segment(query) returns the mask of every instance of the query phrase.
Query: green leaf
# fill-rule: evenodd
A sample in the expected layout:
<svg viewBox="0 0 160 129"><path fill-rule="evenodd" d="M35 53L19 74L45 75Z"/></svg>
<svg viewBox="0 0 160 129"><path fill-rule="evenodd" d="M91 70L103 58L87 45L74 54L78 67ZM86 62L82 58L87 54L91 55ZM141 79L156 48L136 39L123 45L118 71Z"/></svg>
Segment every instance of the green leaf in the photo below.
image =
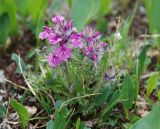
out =
<svg viewBox="0 0 160 129"><path fill-rule="evenodd" d="M152 33L156 34L160 33L160 27L159 25L160 21L160 17L159 13L160 11L159 4L160 6L160 1L158 0L144 0L144 3L146 8L146 12L149 24L150 29Z"/></svg>
<svg viewBox="0 0 160 129"><path fill-rule="evenodd" d="M148 56L146 56L147 52L147 48L148 47L144 46L140 53L138 57L138 73L137 74L139 78L142 73L144 69L146 57Z"/></svg>
<svg viewBox="0 0 160 129"><path fill-rule="evenodd" d="M84 123L80 121L80 118L78 118L76 124L76 128L74 129L89 129L91 128L87 128L85 125L84 127Z"/></svg>
<svg viewBox="0 0 160 129"><path fill-rule="evenodd" d="M160 100L160 91L157 91L157 95L159 100Z"/></svg>
<svg viewBox="0 0 160 129"><path fill-rule="evenodd" d="M63 109L59 112L60 111L56 110L55 115L54 124L54 128L52 129L64 129L67 121L68 110L65 108L61 108Z"/></svg>
<svg viewBox="0 0 160 129"><path fill-rule="evenodd" d="M152 111L145 117L136 122L130 129L160 129L160 105L156 105L158 106L154 107Z"/></svg>
<svg viewBox="0 0 160 129"><path fill-rule="evenodd" d="M139 92L139 79L137 75L132 75L131 78L133 82L134 88L135 94L134 92L135 100L135 105L137 103Z"/></svg>
<svg viewBox="0 0 160 129"><path fill-rule="evenodd" d="M54 108L58 110L64 102L64 100L57 100L54 106Z"/></svg>
<svg viewBox="0 0 160 129"><path fill-rule="evenodd" d="M102 18L98 18L98 20L96 20L96 27L98 30L99 31L103 33L107 32L106 31L106 27L108 23L107 18L106 20L103 16ZM102 38L102 40L103 40L103 39Z"/></svg>
<svg viewBox="0 0 160 129"><path fill-rule="evenodd" d="M120 27L120 31L121 33L123 38L119 41L124 42L125 39L125 42L128 37L128 34L131 26L133 22L135 16L138 9L138 2L136 2L134 6L134 8L132 13L123 24L121 28Z"/></svg>
<svg viewBox="0 0 160 129"><path fill-rule="evenodd" d="M50 7L49 6L49 11L51 14L52 15L60 9L62 4L64 1L65 0L54 0L54 3L53 1Z"/></svg>
<svg viewBox="0 0 160 129"><path fill-rule="evenodd" d="M115 92L111 97L109 101L107 106L106 106L101 114L101 118L106 118L112 109L118 102L119 101L121 96L120 96L119 92Z"/></svg>
<svg viewBox="0 0 160 129"><path fill-rule="evenodd" d="M16 71L16 73L21 73L23 71L24 71L31 66L25 64L24 62L20 57L20 56L14 53L13 53L11 57L11 59L15 61L17 66ZM21 70L20 65L21 63L22 71ZM20 59L20 64L19 65L19 61Z"/></svg>
<svg viewBox="0 0 160 129"><path fill-rule="evenodd" d="M9 25L10 25L9 20L10 20L9 17L8 13L3 13L0 17L0 31L1 29L0 34L0 42L3 42L1 43L5 42L5 41L7 38L10 30Z"/></svg>
<svg viewBox="0 0 160 129"><path fill-rule="evenodd" d="M38 37L40 32L41 32L44 25L44 19L43 21L44 17L43 19L46 9L47 11L48 0L28 0L29 6L28 8L29 12L29 13L32 17L32 23L31 21L32 25L31 23L30 26L32 30L36 35L37 40L39 39Z"/></svg>
<svg viewBox="0 0 160 129"><path fill-rule="evenodd" d="M132 123L134 123L139 120L140 120L140 116L139 118L136 114L130 114L128 119L130 119L128 120Z"/></svg>
<svg viewBox="0 0 160 129"><path fill-rule="evenodd" d="M4 42L6 39L9 33L14 32L16 33L17 31L17 25L16 12L16 8L13 0L0 0L0 31L1 29L0 36L0 42ZM4 34L4 37L2 38L3 35L1 34Z"/></svg>
<svg viewBox="0 0 160 129"><path fill-rule="evenodd" d="M46 96L41 94L38 95L39 101L40 103L45 110L48 114L48 115L51 114L51 109L50 105L51 105L50 99Z"/></svg>
<svg viewBox="0 0 160 129"><path fill-rule="evenodd" d="M10 24L9 27L11 31L17 32L17 25L16 12L16 8L13 0L0 0L0 4L1 2L0 7L0 14L1 16L4 12L8 13L8 14L10 18L8 19L10 19L9 24Z"/></svg>
<svg viewBox="0 0 160 129"><path fill-rule="evenodd" d="M29 8L28 10L29 6L29 1L27 0L14 0L15 2L16 8L18 12L24 16L28 14L29 12Z"/></svg>
<svg viewBox="0 0 160 129"><path fill-rule="evenodd" d="M122 102L122 103L125 109L127 110L131 109L133 104L134 98L134 90L133 83L129 75L126 75L122 83L121 93L122 97L121 96Z"/></svg>
<svg viewBox="0 0 160 129"><path fill-rule="evenodd" d="M37 23L37 19L38 20L42 18L44 14L48 4L48 0L29 0L29 8L28 8L34 22Z"/></svg>
<svg viewBox="0 0 160 129"><path fill-rule="evenodd" d="M101 0L101 3L100 8L98 14L99 17L101 17L106 14L109 10L111 6L112 0Z"/></svg>
<svg viewBox="0 0 160 129"><path fill-rule="evenodd" d="M97 95L96 101L96 105L98 106L100 106L105 102L106 102L111 92L111 88L112 87L108 86L104 88L102 92L102 95L101 93L98 97Z"/></svg>
<svg viewBox="0 0 160 129"><path fill-rule="evenodd" d="M101 1L102 0L74 0L73 3L71 10L71 16L73 20L75 25L79 31L82 30L82 29L93 16L95 16L95 15L98 11L100 7Z"/></svg>
<svg viewBox="0 0 160 129"><path fill-rule="evenodd" d="M72 6L73 0L67 0L67 2L70 8Z"/></svg>
<svg viewBox="0 0 160 129"><path fill-rule="evenodd" d="M54 125L54 123L52 119L47 122L47 126L46 129L53 129Z"/></svg>
<svg viewBox="0 0 160 129"><path fill-rule="evenodd" d="M124 129L128 129L133 125L130 123L125 123L124 125L123 123Z"/></svg>
<svg viewBox="0 0 160 129"><path fill-rule="evenodd" d="M21 125L23 129L25 129L25 127L26 127L30 117L28 112L26 108L21 104L15 100L13 100L15 99L11 100L11 104L15 111L18 113Z"/></svg>
<svg viewBox="0 0 160 129"><path fill-rule="evenodd" d="M80 119L79 117L76 123L76 129L80 129Z"/></svg>
<svg viewBox="0 0 160 129"><path fill-rule="evenodd" d="M39 40L39 33L42 32L44 24L45 24L43 20L41 19L37 19L35 32L37 40L38 38Z"/></svg>
<svg viewBox="0 0 160 129"><path fill-rule="evenodd" d="M6 112L6 107L1 104L0 105L0 118L4 116Z"/></svg>
<svg viewBox="0 0 160 129"><path fill-rule="evenodd" d="M150 76L147 82L147 96L149 97L152 92L156 87L156 85L158 81L159 77L159 73L157 72L156 72Z"/></svg>

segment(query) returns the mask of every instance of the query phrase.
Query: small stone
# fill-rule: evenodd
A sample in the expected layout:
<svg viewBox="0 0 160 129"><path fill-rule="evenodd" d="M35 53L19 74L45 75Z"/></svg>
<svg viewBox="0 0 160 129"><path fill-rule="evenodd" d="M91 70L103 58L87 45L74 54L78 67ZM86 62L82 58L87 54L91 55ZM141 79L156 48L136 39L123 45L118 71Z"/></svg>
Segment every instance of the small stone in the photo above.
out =
<svg viewBox="0 0 160 129"><path fill-rule="evenodd" d="M34 115L37 111L37 109L34 105L33 107L25 106L25 107L29 113L30 115Z"/></svg>

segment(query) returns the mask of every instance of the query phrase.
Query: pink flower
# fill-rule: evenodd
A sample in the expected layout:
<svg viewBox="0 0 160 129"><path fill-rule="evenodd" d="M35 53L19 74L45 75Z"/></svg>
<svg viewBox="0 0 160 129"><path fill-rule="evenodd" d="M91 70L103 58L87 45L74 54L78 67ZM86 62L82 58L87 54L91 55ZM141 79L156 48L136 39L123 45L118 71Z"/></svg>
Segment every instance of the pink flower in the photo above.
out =
<svg viewBox="0 0 160 129"><path fill-rule="evenodd" d="M75 34L75 28L73 26L73 22L71 21L66 21L63 16L56 16L52 18L53 23L55 23L53 27L52 28L45 26L44 27L44 31L40 33L39 38L43 40L46 39L47 39L51 45L62 44L62 43L69 44L70 38L70 34L71 36L74 32Z"/></svg>
<svg viewBox="0 0 160 129"><path fill-rule="evenodd" d="M42 41L43 40L47 38L48 36L48 32L47 34L44 30L44 32L40 32L39 37Z"/></svg>
<svg viewBox="0 0 160 129"><path fill-rule="evenodd" d="M61 60L66 61L67 61L67 58L68 60L71 56L71 52L72 53L71 49L66 47L67 46L63 45L55 49L55 55L61 59Z"/></svg>
<svg viewBox="0 0 160 129"><path fill-rule="evenodd" d="M93 48L91 47L87 47L82 49L83 50L82 53L87 56L91 55L91 54L93 50Z"/></svg>
<svg viewBox="0 0 160 129"><path fill-rule="evenodd" d="M96 31L89 27L86 27L81 33L77 33L76 28L73 27L73 22L71 21L66 21L63 16L54 16L56 17L52 17L52 21L54 24L54 26L52 27L44 26L44 31L39 34L39 38L43 40L46 39L47 39L53 48L53 50L48 56L48 61L50 66L55 67L61 64L71 58L73 49L76 48L80 49L82 50L82 54L88 57L94 61L94 62L99 61L102 57L103 54L106 47L106 44L102 42L101 43L100 37L101 39L101 34L97 31Z"/></svg>
<svg viewBox="0 0 160 129"><path fill-rule="evenodd" d="M60 42L61 41L62 41L61 37L60 36L55 34L56 33L51 33L53 34L48 35L48 41L53 45L54 45Z"/></svg>
<svg viewBox="0 0 160 129"><path fill-rule="evenodd" d="M64 17L62 16L56 16L52 18L52 21L56 24L58 24L64 21Z"/></svg>
<svg viewBox="0 0 160 129"><path fill-rule="evenodd" d="M71 21L69 21L65 23L64 27L64 31L72 30L73 26L73 22Z"/></svg>
<svg viewBox="0 0 160 129"><path fill-rule="evenodd" d="M92 56L92 60L95 61L97 60L97 55L95 54Z"/></svg>
<svg viewBox="0 0 160 129"><path fill-rule="evenodd" d="M44 30L45 31L41 32L40 31L39 38L43 40L48 38L49 35L53 33L53 30L50 28L46 26L44 26Z"/></svg>
<svg viewBox="0 0 160 129"><path fill-rule="evenodd" d="M52 67L56 67L61 64L62 64L63 61L58 57L51 53L48 55L48 61L50 66Z"/></svg>
<svg viewBox="0 0 160 129"><path fill-rule="evenodd" d="M82 39L84 39L84 41L83 41L85 44L83 50L83 54L84 54L90 58L94 61L99 61L102 57L103 54L106 47L106 44L100 41L101 35L98 31L96 31L89 27L87 27L83 30L82 35Z"/></svg>
<svg viewBox="0 0 160 129"><path fill-rule="evenodd" d="M71 49L66 47L67 46L61 46L57 48L56 48L53 54L51 52L48 56L48 61L50 66L55 67L63 63L63 62L68 60L71 56Z"/></svg>
<svg viewBox="0 0 160 129"><path fill-rule="evenodd" d="M82 38L80 34L73 34L73 36L72 34L70 38L71 38L72 45L75 47L79 48L83 48L84 46L82 40Z"/></svg>

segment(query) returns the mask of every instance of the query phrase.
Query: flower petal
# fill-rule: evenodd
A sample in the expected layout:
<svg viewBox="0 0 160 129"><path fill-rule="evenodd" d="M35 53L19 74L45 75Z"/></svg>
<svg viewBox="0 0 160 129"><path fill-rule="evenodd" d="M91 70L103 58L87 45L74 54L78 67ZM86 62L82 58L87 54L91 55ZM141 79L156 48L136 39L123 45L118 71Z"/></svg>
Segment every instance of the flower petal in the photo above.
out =
<svg viewBox="0 0 160 129"><path fill-rule="evenodd" d="M73 46L79 48L83 48L84 46L82 40L82 38L80 34L72 34L70 37L70 39L72 43Z"/></svg>
<svg viewBox="0 0 160 129"><path fill-rule="evenodd" d="M64 17L62 16L54 16L56 17L52 17L52 21L56 24L58 24L64 21Z"/></svg>
<svg viewBox="0 0 160 129"><path fill-rule="evenodd" d="M48 34L48 39L51 44L54 45L62 41L61 37L59 35L53 33L49 35Z"/></svg>
<svg viewBox="0 0 160 129"><path fill-rule="evenodd" d="M50 66L52 67L56 67L61 64L62 64L63 61L58 57L57 58L54 54L50 53L48 56L48 61Z"/></svg>
<svg viewBox="0 0 160 129"><path fill-rule="evenodd" d="M47 34L44 30L44 32L40 32L39 37L42 41L43 40L47 38L48 34L48 32Z"/></svg>
<svg viewBox="0 0 160 129"><path fill-rule="evenodd" d="M71 57L72 51L72 50L64 45L62 46L61 46L55 49L55 55L61 59L61 60L66 61L67 61L67 59Z"/></svg>

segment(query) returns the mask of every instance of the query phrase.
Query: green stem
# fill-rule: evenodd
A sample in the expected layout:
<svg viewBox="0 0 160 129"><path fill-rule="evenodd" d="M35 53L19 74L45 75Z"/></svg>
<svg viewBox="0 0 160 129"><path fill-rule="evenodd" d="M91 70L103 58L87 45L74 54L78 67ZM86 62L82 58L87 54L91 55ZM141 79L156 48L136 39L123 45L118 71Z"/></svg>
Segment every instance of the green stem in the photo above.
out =
<svg viewBox="0 0 160 129"><path fill-rule="evenodd" d="M135 87L135 101L134 108L136 112L136 104L138 99L139 89L139 60L137 60L136 69L136 74Z"/></svg>
<svg viewBox="0 0 160 129"><path fill-rule="evenodd" d="M35 56L35 73L38 74L39 68L39 58L37 53Z"/></svg>
<svg viewBox="0 0 160 129"><path fill-rule="evenodd" d="M88 97L100 95L102 93L96 93L92 94L88 94L83 96L80 96L69 99L61 104L61 108L60 106L59 110L60 112L62 108L68 104L68 103L77 99L85 98Z"/></svg>
<svg viewBox="0 0 160 129"><path fill-rule="evenodd" d="M128 119L129 118L129 114L128 110L125 110L126 118Z"/></svg>
<svg viewBox="0 0 160 129"><path fill-rule="evenodd" d="M111 56L107 57L106 61L104 65L104 68L103 66L100 74L100 78L99 81L97 85L96 92L99 92L101 87L104 80L104 75L105 77L106 70L108 66L108 61L110 57Z"/></svg>
<svg viewBox="0 0 160 129"><path fill-rule="evenodd" d="M65 75L67 80L68 86L68 88L71 84L69 72L68 66L67 62L64 63L65 69Z"/></svg>
<svg viewBox="0 0 160 129"><path fill-rule="evenodd" d="M49 117L34 117L36 118L32 118L28 121L38 120L36 119L42 119L40 120L45 119L49 119Z"/></svg>

